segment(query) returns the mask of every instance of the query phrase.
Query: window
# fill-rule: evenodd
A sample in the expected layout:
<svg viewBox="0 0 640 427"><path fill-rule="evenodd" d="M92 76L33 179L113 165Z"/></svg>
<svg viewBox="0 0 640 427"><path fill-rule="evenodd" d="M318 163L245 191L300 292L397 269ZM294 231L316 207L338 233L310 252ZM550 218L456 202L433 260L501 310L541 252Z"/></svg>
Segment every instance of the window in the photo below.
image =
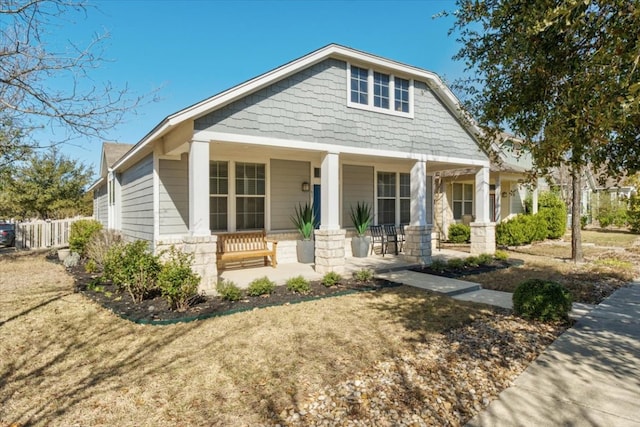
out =
<svg viewBox="0 0 640 427"><path fill-rule="evenodd" d="M227 223L228 215L228 162L214 161L210 163L210 230L215 231L226 231L228 227Z"/></svg>
<svg viewBox="0 0 640 427"><path fill-rule="evenodd" d="M384 74L376 72L374 72L374 106L380 108L389 109L389 75Z"/></svg>
<svg viewBox="0 0 640 427"><path fill-rule="evenodd" d="M396 220L395 216L396 208L396 173L382 172L378 172L377 176L378 216L378 224L395 224Z"/></svg>
<svg viewBox="0 0 640 427"><path fill-rule="evenodd" d="M238 230L249 229L260 229L265 227L265 193L266 183L265 164L243 163L236 163L236 173L235 177L236 189L236 227Z"/></svg>
<svg viewBox="0 0 640 427"><path fill-rule="evenodd" d="M349 94L348 105L352 107L366 109L381 112L385 112L396 115L408 116L412 116L412 107L413 81L377 71L350 65L349 66Z"/></svg>
<svg viewBox="0 0 640 427"><path fill-rule="evenodd" d="M409 112L409 81L405 79L395 77L394 81L395 85L395 110L407 113Z"/></svg>
<svg viewBox="0 0 640 427"><path fill-rule="evenodd" d="M409 173L400 173L400 224L406 224L410 223L411 218L410 213L411 200L410 175Z"/></svg>
<svg viewBox="0 0 640 427"><path fill-rule="evenodd" d="M473 215L473 184L453 183L453 195L452 199L453 203L453 216L455 220L460 220L465 215Z"/></svg>
<svg viewBox="0 0 640 427"><path fill-rule="evenodd" d="M368 105L368 70L362 68L351 66L351 102L361 104Z"/></svg>

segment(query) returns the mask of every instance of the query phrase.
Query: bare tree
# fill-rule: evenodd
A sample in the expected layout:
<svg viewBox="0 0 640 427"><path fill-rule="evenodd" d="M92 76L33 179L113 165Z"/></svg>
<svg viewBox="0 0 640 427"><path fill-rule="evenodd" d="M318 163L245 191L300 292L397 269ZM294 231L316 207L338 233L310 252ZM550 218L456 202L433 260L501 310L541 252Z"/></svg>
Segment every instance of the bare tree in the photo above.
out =
<svg viewBox="0 0 640 427"><path fill-rule="evenodd" d="M139 104L141 98L130 96L127 87L116 88L109 82L95 83L91 77L91 71L100 67L105 61L103 54L103 44L107 35L95 35L87 45L79 46L70 41L62 48L54 44L50 38L51 33L61 26L73 24L72 18L80 14L85 18L88 6L85 0L0 0L0 165L26 153L32 148L41 148L41 144L29 138L30 131L46 126L64 129L65 135L59 142L64 142L79 136L100 137L122 119L123 115ZM55 79L62 87L54 87L50 83Z"/></svg>

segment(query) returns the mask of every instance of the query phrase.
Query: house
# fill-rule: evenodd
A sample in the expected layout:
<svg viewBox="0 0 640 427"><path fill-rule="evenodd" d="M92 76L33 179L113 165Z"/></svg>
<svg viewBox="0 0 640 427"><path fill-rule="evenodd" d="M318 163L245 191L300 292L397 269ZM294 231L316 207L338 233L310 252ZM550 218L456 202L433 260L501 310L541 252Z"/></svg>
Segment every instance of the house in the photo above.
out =
<svg viewBox="0 0 640 427"><path fill-rule="evenodd" d="M531 154L520 147L518 138L508 134L501 134L493 147L496 152L497 158L491 160L489 179L489 220L495 223L507 220L517 215L525 212L525 200L529 197L535 200L540 190L548 189L545 180L539 180L534 187L529 183L528 174L534 167ZM447 238L449 225L456 223L462 223L468 225L474 221L475 181L475 172L473 168L447 170L441 173L437 172L434 177L434 215L433 219L434 231L438 234L437 238L443 240ZM537 209L537 203L532 203L534 214Z"/></svg>
<svg viewBox="0 0 640 427"><path fill-rule="evenodd" d="M460 110L458 100L437 75L431 72L333 43L166 117L134 146L117 148L127 152L111 163L114 147L105 144L100 178L93 186L96 218L106 226L121 231L125 238L147 240L155 251L175 245L196 255L194 269L203 277L202 288L207 292L217 281L216 243L220 234L246 230L265 229L269 237L278 240L278 261L295 263L295 243L297 236L290 218L299 203L311 202L321 221L315 233L315 269L321 273L343 270L352 232L349 213L351 206L364 201L374 208L374 223L407 224L404 255L417 263L430 263L434 212L434 186L447 171L468 170L465 181L474 187L462 187L463 199L453 199L455 210L460 200L463 212L473 214L471 245L472 253L492 253L495 249L495 226L490 215L490 160L477 144L477 132Z"/></svg>

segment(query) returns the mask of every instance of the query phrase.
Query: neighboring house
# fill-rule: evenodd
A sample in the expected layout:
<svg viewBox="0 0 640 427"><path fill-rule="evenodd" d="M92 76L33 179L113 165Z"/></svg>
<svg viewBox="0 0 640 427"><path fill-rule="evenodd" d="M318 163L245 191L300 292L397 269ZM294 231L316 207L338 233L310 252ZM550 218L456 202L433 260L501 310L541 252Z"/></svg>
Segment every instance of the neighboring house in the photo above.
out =
<svg viewBox="0 0 640 427"><path fill-rule="evenodd" d="M469 170L465 182L474 184L471 207L467 203L469 187L462 187L461 211L472 216L472 253L495 251L495 226L490 217L490 161L475 139L477 130L462 120L458 100L435 73L345 47L331 44L165 118L133 147L117 147L128 151L111 163L114 146L105 144L100 178L93 186L97 218L107 226L121 231L127 239L145 239L157 251L173 243L197 256L194 268L203 278L203 290L212 289L217 279L215 256L218 234L264 228L270 237L278 240L278 262L295 262L295 242L298 238L290 218L299 203L312 202L321 222L315 233L315 269L322 272L342 270L350 252L348 243L352 230L349 214L351 206L363 201L373 206L374 223L408 223L404 256L420 263L431 262L434 184L448 171ZM497 192L511 191L511 181Z"/></svg>
<svg viewBox="0 0 640 427"><path fill-rule="evenodd" d="M495 145L499 161L492 161L490 166L489 189L489 218L492 223L507 220L518 214L525 212L525 201L528 196L536 199L539 189L546 189L546 183L541 180L533 190L530 185L526 185L528 178L527 174L533 167L532 157L529 153L520 149L517 139L505 134L501 141L497 141ZM438 233L437 237L443 241L447 239L449 225L456 223L462 223L468 225L475 221L475 173L473 169L467 169L450 170L436 173L434 179L434 231Z"/></svg>

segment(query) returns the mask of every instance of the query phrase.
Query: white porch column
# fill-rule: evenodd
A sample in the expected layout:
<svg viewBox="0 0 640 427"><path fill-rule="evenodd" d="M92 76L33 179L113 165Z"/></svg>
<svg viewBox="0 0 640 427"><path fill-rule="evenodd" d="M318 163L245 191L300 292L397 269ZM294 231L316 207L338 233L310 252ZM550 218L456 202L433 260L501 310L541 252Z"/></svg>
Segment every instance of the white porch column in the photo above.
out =
<svg viewBox="0 0 640 427"><path fill-rule="evenodd" d="M324 157L321 164L321 209L320 228L315 231L315 270L323 274L332 271L340 273L344 271L345 259L345 239L346 231L340 227L339 215L340 211L340 188L339 153L328 152Z"/></svg>
<svg viewBox="0 0 640 427"><path fill-rule="evenodd" d="M432 200L427 198L427 186L426 161L417 161L413 166L411 170L410 183L411 196L410 219L410 224L405 228L406 240L404 247L405 256L420 264L429 264L431 261L431 238L432 224L427 223L427 203L432 203Z"/></svg>
<svg viewBox="0 0 640 427"><path fill-rule="evenodd" d="M210 236L211 234L209 227L209 143L201 141L191 141L189 145L189 232L190 236Z"/></svg>
<svg viewBox="0 0 640 427"><path fill-rule="evenodd" d="M501 221L502 190L501 187L501 177L500 173L497 173L495 183L495 220L497 223Z"/></svg>
<svg viewBox="0 0 640 427"><path fill-rule="evenodd" d="M339 153L327 153L321 163L321 207L320 229L327 230L331 230L340 229L339 218L339 188Z"/></svg>
<svg viewBox="0 0 640 427"><path fill-rule="evenodd" d="M490 222L489 209L490 188L489 179L489 166L486 166L477 171L475 178L475 214L475 222L471 223L471 254L474 255L485 253L491 254L495 253L495 223Z"/></svg>
<svg viewBox="0 0 640 427"><path fill-rule="evenodd" d="M538 184L539 184L536 179L536 186L533 190L532 195L532 214L534 214L538 213L538 197L539 193L538 188Z"/></svg>
<svg viewBox="0 0 640 427"><path fill-rule="evenodd" d="M490 186L489 181L489 166L480 168L475 176L475 194L476 198L475 203L475 222L484 223L490 222L489 207Z"/></svg>

